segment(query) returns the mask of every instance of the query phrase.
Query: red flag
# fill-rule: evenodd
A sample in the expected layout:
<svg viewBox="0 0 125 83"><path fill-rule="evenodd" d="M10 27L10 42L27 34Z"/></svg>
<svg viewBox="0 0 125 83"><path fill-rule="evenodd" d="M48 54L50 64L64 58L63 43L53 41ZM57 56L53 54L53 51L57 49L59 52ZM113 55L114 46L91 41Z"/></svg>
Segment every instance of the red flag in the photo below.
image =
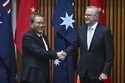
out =
<svg viewBox="0 0 125 83"><path fill-rule="evenodd" d="M100 8L101 14L100 12L99 22L102 24L106 24L106 16L105 7L106 9L105 5L105 1L103 0L89 0L89 4L94 6L98 6L96 7ZM107 83L112 83L112 78L110 74L109 78L104 82Z"/></svg>
<svg viewBox="0 0 125 83"><path fill-rule="evenodd" d="M16 35L16 42L17 52L21 53L22 55L22 38L25 32L26 34L27 30L28 32L30 28L30 20L29 19L31 14L34 10L38 8L38 0L20 0L19 8L17 20Z"/></svg>
<svg viewBox="0 0 125 83"><path fill-rule="evenodd" d="M105 24L106 22L106 17L105 8L105 4L104 0L89 0L89 4L92 5L96 6L100 9L101 13L100 14L99 21L101 24Z"/></svg>
<svg viewBox="0 0 125 83"><path fill-rule="evenodd" d="M105 80L105 83L112 83L112 77L111 74L107 80Z"/></svg>

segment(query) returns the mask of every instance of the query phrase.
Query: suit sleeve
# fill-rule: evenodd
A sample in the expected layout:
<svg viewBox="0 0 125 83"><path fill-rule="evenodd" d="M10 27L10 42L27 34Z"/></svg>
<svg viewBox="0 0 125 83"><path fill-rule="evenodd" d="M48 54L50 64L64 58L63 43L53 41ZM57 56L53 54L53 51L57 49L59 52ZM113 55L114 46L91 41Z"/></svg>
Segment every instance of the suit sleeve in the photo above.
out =
<svg viewBox="0 0 125 83"><path fill-rule="evenodd" d="M33 37L29 35L25 35L23 39L23 48L29 50L27 51L31 52L32 56L39 58L48 58L55 59L56 57L56 51L55 50L51 50L47 51L40 46L42 45L38 45L40 44L36 42L38 41L35 41Z"/></svg>
<svg viewBox="0 0 125 83"><path fill-rule="evenodd" d="M66 49L65 50L67 54L68 55L72 55L72 53L74 53L76 49L77 45L77 30L75 30L72 32L73 33L68 36L66 37L68 37L67 40L68 40L67 43L68 45ZM71 35L71 36L70 37L70 35ZM73 36L72 37L72 35L73 35Z"/></svg>
<svg viewBox="0 0 125 83"><path fill-rule="evenodd" d="M105 64L103 72L104 73L108 75L110 73L111 69L112 62L113 58L113 38L111 33L110 30L106 30L105 37L105 56L106 54L105 59Z"/></svg>

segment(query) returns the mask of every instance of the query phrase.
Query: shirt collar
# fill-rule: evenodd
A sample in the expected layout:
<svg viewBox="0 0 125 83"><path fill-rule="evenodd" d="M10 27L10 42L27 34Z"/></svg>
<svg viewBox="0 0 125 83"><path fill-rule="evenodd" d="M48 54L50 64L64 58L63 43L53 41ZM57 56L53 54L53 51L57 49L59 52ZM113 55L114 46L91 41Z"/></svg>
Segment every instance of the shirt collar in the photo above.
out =
<svg viewBox="0 0 125 83"><path fill-rule="evenodd" d="M92 27L91 25L91 29L94 30L95 30L98 24L98 22L96 22ZM89 26L88 25L88 27L89 27Z"/></svg>
<svg viewBox="0 0 125 83"><path fill-rule="evenodd" d="M43 35L37 32L36 33L38 37L42 37Z"/></svg>

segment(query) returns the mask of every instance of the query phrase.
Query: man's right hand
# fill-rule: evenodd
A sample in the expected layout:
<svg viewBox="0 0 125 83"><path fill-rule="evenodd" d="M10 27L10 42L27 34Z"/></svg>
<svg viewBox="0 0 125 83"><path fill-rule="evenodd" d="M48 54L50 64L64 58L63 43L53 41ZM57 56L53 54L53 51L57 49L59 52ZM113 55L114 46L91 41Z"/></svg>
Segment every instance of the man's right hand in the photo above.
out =
<svg viewBox="0 0 125 83"><path fill-rule="evenodd" d="M57 55L58 59L63 60L66 58L66 52L64 52L63 50L59 52L57 52Z"/></svg>

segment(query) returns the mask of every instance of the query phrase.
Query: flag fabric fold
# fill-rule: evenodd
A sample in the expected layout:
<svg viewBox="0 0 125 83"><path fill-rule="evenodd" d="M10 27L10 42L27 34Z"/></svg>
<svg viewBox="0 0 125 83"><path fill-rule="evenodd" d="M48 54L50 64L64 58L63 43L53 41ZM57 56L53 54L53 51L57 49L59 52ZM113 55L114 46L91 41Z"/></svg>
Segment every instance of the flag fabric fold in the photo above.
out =
<svg viewBox="0 0 125 83"><path fill-rule="evenodd" d="M39 0L20 0L19 9L17 17L17 21L16 34L15 33L16 37L16 43L17 51L22 54L22 38L25 33L30 30L30 17L33 11L38 8L38 2L37 1Z"/></svg>
<svg viewBox="0 0 125 83"><path fill-rule="evenodd" d="M16 65L15 54L15 50L13 36L12 28L11 17L11 1L9 0L1 0L0 3L0 83L16 83Z"/></svg>
<svg viewBox="0 0 125 83"><path fill-rule="evenodd" d="M54 11L53 22L54 28L56 32L56 36L55 41L56 39L55 47L58 51L65 50L68 46L68 45L72 44L75 38L76 38L75 35L76 31L74 27L74 21L75 23L74 16L74 0L58 0L56 4L55 10ZM74 83L74 78L75 66L74 53L72 52L65 58L67 59L63 61L56 59L54 62L54 70L53 79L53 83Z"/></svg>

